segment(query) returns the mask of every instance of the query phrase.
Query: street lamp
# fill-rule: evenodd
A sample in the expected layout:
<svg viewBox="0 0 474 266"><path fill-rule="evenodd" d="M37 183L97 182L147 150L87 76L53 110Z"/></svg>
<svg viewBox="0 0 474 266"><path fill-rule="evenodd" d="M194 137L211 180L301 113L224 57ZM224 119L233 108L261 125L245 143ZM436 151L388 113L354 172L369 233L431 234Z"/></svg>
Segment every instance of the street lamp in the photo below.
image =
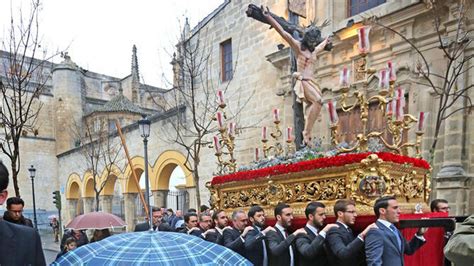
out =
<svg viewBox="0 0 474 266"><path fill-rule="evenodd" d="M140 132L143 139L144 147L145 172L145 183L146 187L145 196L147 200L148 211L148 215L149 231L153 230L152 223L152 214L150 201L149 188L148 162L148 155L147 148L148 138L150 135L150 129L151 121L146 118L148 117L144 116L143 115L143 119L139 120L138 123Z"/></svg>
<svg viewBox="0 0 474 266"><path fill-rule="evenodd" d="M36 211L35 196L34 181L36 170L32 164L31 166L28 170L30 173L31 182L32 186L32 191L33 205L33 209L34 225L37 230L37 220Z"/></svg>

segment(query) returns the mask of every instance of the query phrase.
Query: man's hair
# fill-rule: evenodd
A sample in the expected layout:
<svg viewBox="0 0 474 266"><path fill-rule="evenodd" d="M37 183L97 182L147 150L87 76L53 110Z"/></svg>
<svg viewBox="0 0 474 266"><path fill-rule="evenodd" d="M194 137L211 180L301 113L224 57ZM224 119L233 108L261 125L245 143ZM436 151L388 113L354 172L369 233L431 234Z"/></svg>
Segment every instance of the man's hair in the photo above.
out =
<svg viewBox="0 0 474 266"><path fill-rule="evenodd" d="M218 214L224 211L219 209L215 211L212 215L212 220L217 220L218 218Z"/></svg>
<svg viewBox="0 0 474 266"><path fill-rule="evenodd" d="M197 217L199 216L194 212L189 212L184 215L184 219L185 223L188 223L190 218L194 216Z"/></svg>
<svg viewBox="0 0 474 266"><path fill-rule="evenodd" d="M432 201L431 200L430 206L431 212L434 212L439 211L438 208L438 204L440 203L444 203L448 204L448 201L444 199L436 199Z"/></svg>
<svg viewBox="0 0 474 266"><path fill-rule="evenodd" d="M197 210L193 208L189 208L191 209L188 209L188 213L197 213Z"/></svg>
<svg viewBox="0 0 474 266"><path fill-rule="evenodd" d="M305 215L307 219L309 219L309 215L315 215L316 209L319 208L325 208L325 205L323 203L319 202L312 202L308 203L305 209Z"/></svg>
<svg viewBox="0 0 474 266"><path fill-rule="evenodd" d="M200 212L206 212L204 211L211 209L209 207L205 205L201 205L200 208Z"/></svg>
<svg viewBox="0 0 474 266"><path fill-rule="evenodd" d="M337 218L337 214L339 211L344 212L347 210L347 206L351 205L355 206L355 202L353 200L345 199L340 199L335 202L334 209L334 213Z"/></svg>
<svg viewBox="0 0 474 266"><path fill-rule="evenodd" d="M7 199L7 209L8 209L12 206L10 205L16 204L14 205L21 204L24 208L24 202L21 198L17 197L12 197Z"/></svg>
<svg viewBox="0 0 474 266"><path fill-rule="evenodd" d="M174 213L173 209L172 208L168 208L167 211L173 213Z"/></svg>
<svg viewBox="0 0 474 266"><path fill-rule="evenodd" d="M160 211L161 213L161 208L157 207L151 207L152 214L154 212L156 212Z"/></svg>
<svg viewBox="0 0 474 266"><path fill-rule="evenodd" d="M374 207L374 211L376 218L379 218L380 214L380 208L387 208L389 204L389 200L395 200L397 199L393 196L384 196L380 198L379 198L376 200L373 209Z"/></svg>
<svg viewBox="0 0 474 266"><path fill-rule="evenodd" d="M261 207L257 205L253 206L249 209L248 214L249 219L251 217L253 218L256 213L259 212L264 212L264 209Z"/></svg>
<svg viewBox="0 0 474 266"><path fill-rule="evenodd" d="M285 203L281 203L277 204L274 210L274 213L275 219L277 215L281 215L282 214L282 210L286 208L290 208L290 205L289 205Z"/></svg>
<svg viewBox="0 0 474 266"><path fill-rule="evenodd" d="M236 220L238 214L241 213L245 214L245 212L241 209L237 209L239 210L235 210L232 214L232 220Z"/></svg>
<svg viewBox="0 0 474 266"><path fill-rule="evenodd" d="M203 217L207 216L211 216L206 212L202 213L200 213L198 217L200 222L204 221L203 220Z"/></svg>
<svg viewBox="0 0 474 266"><path fill-rule="evenodd" d="M0 192L1 192L6 189L7 189L9 182L9 173L6 167L5 166L1 160L0 162Z"/></svg>

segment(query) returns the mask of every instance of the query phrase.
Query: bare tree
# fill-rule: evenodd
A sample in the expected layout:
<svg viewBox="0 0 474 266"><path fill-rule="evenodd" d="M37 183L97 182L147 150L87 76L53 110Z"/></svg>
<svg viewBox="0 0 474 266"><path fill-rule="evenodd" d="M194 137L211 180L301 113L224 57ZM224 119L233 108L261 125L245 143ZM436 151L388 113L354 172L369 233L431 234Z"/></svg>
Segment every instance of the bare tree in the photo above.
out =
<svg viewBox="0 0 474 266"><path fill-rule="evenodd" d="M412 47L420 59L416 62L416 71L420 79L414 81L419 85L429 87L437 99L436 104L435 123L433 141L430 148L430 162L433 163L435 151L438 141L438 137L442 127L443 122L450 117L460 112L470 112L473 105L469 92L474 86L474 84L466 84L463 77L474 67L472 63L474 55L466 55L465 51L472 43L472 29L468 30L469 22L468 14L473 11L469 1L463 0L443 1L427 0L427 7L431 9L434 29L437 35L438 48L444 55L443 67L437 72L431 68L426 53L426 49L424 50L419 47L415 40L409 39L403 34L391 27L385 25L382 20L376 17L371 17L368 21L399 36ZM457 5L457 11L453 14L454 18L449 18L448 5ZM447 28L444 23L449 19L455 21L454 27Z"/></svg>
<svg viewBox="0 0 474 266"><path fill-rule="evenodd" d="M171 143L175 143L182 147L186 152L186 161L184 165L188 171L192 173L194 182L196 185L196 196L198 206L201 205L200 194L200 178L199 167L201 162L200 158L202 154L203 149L207 149L210 143L211 135L218 132L216 124L213 120L218 110L217 91L217 85L219 82L213 79L216 73L212 67L214 62L212 62L212 46L207 44L212 42L211 38L207 36L204 29L200 29L205 33L199 32L189 38L183 34L180 41L177 46L177 54L173 54L174 79L173 81L172 96L166 99L167 108L174 108L178 110L184 106L186 110L182 113L178 111L177 119L169 120L174 132L167 132L167 141ZM236 95L237 103L235 108L226 108L226 115L227 119L232 120L239 124L239 115L251 98L254 92L242 98L238 89L239 93ZM238 64L238 53L232 66L232 77L235 72ZM219 88L226 93L232 81L232 79L223 86ZM240 125L239 130L245 128ZM164 105L160 102L160 106Z"/></svg>
<svg viewBox="0 0 474 266"><path fill-rule="evenodd" d="M93 175L93 180L95 203L95 211L99 211L100 201L99 197L101 193L110 180L114 172L113 166L119 164L122 157L120 156L122 147L121 143L115 136L115 127L109 127L108 121L111 121L107 118L101 120L97 119L93 120L86 120L86 118L82 124L75 123L71 131L75 139L79 141L82 146L80 152L86 163L86 171L89 171ZM101 175L105 175L106 179L101 182Z"/></svg>
<svg viewBox="0 0 474 266"><path fill-rule="evenodd" d="M31 9L28 16L25 16L20 8L18 21L11 12L10 27L8 33L2 40L2 48L4 52L0 52L1 67L0 72L0 93L1 97L0 102L1 106L0 115L0 125L3 131L0 137L0 147L3 153L10 159L15 195L20 197L20 190L18 182L18 174L21 168L21 157L20 150L21 138L31 133L38 136L38 129L35 127L42 104L38 97L47 89L46 83L50 77L50 72L45 70L48 66L48 62L54 55L47 58L46 53L41 46L41 39L39 33L39 13L41 5L39 0L33 0L31 3ZM35 59L40 56L43 59Z"/></svg>

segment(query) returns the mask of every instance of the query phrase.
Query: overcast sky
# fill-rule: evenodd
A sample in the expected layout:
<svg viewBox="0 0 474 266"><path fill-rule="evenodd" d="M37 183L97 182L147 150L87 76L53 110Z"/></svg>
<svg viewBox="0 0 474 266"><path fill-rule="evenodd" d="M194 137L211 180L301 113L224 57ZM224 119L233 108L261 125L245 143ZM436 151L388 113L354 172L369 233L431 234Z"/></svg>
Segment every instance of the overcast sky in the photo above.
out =
<svg viewBox="0 0 474 266"><path fill-rule="evenodd" d="M69 54L74 62L88 70L121 78L130 75L132 47L135 43L137 47L140 72L143 82L165 88L166 84L162 78L163 74L171 79L171 68L169 64L184 18L189 17L191 28L221 4L224 0L178 0L168 1L146 0L42 0L43 7L40 16L41 21L40 31L48 51L62 50L68 47ZM21 5L25 9L29 8L30 0L0 0L0 38L6 35L9 26L10 8L12 4L14 16L18 15L18 10ZM55 62L59 62L62 58L57 57Z"/></svg>

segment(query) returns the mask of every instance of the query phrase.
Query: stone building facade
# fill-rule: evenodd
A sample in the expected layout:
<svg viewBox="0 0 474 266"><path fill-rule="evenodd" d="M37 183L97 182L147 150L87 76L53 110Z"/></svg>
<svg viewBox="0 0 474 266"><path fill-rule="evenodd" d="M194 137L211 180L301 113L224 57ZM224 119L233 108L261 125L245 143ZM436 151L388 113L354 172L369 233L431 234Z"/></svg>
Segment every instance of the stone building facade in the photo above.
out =
<svg viewBox="0 0 474 266"><path fill-rule="evenodd" d="M123 131L138 177L144 172L143 145L136 121L141 113L148 115L152 121L148 147L150 181L154 205L165 205L171 171L178 165L185 171L186 183L183 189L189 194L187 207L196 207L194 181L190 171L186 170L186 151L167 137L174 129L169 121L181 117L190 118L189 110L180 104L172 89L166 91L138 83L138 60L133 52L131 75L121 79L84 71L67 58L62 63L52 67L51 93L40 97L45 104L40 120L46 131L36 138L26 137L23 141L25 161L37 166L39 175L47 176L47 181L37 183L42 194L39 208L52 209L51 191L60 188L63 198L64 220L68 220L79 213L93 211L93 178L88 171L80 152L85 145L76 142L67 132L68 120L103 119L110 117L125 118ZM232 1L226 0L191 30L188 24L183 33L183 41L198 42L208 56L205 81L200 84L215 91L224 89L228 112L240 111L233 121L238 124L235 155L239 166L253 161L255 147L260 146L261 126L272 127L272 108L279 108L281 112L281 128L294 127L292 79L289 47L274 30L269 30L268 26L247 17L245 12L249 4L266 5L276 14L288 18L288 1ZM436 46L436 40L429 11L425 2L420 0L385 0L364 12L351 15L351 4L358 1L335 0L331 1L307 1L302 11L307 19L300 18L300 24L306 25L314 18L330 20L330 24L323 29L323 35L333 34L333 51L320 53L315 76L323 91L323 101L340 98L338 87L339 71L344 65L355 66L360 58L357 48L357 34L346 25L360 22L362 17L377 15L388 25L400 31L410 40L415 40L420 49L425 52L432 68L440 68L444 59ZM461 113L447 120L442 127L433 167L432 181L434 185L433 198L444 198L451 202L453 214L474 213L474 185L472 178L474 163L474 126L471 120L472 113ZM409 113L414 114L423 111L436 112L432 103L436 98L428 89L417 86L414 79L416 59L413 49L400 38L382 29L372 29L370 36L372 47L367 59L370 66L379 69L385 67L387 61L392 60L398 67L398 83L405 88ZM100 196L102 209L110 212L114 207L113 196L118 193L123 195L124 215L130 230L137 218L138 189L126 159L114 166L114 173L100 175L99 183L108 182ZM205 204L210 197L205 185L216 171L216 158L211 147L201 152L200 172L201 202ZM323 110L314 127L314 137L323 139L324 146L329 147L328 113ZM140 110L132 111L128 109L110 109L106 103L121 95ZM428 120L423 146L423 157L427 159L429 147L433 138L433 115ZM448 31L457 8L455 1L447 1L445 23ZM458 83L464 87L473 84L474 71L471 67ZM25 195L29 194L26 168L21 177L21 186ZM174 62L175 84L181 72L176 63L180 56L179 44ZM369 80L368 93L372 93L377 83L376 78ZM465 56L473 55L474 49L472 45L465 50ZM197 95L198 102L207 97L218 97L208 94ZM472 16L466 25L472 31ZM213 134L209 134L205 140L211 143ZM407 136L413 138L414 132Z"/></svg>

